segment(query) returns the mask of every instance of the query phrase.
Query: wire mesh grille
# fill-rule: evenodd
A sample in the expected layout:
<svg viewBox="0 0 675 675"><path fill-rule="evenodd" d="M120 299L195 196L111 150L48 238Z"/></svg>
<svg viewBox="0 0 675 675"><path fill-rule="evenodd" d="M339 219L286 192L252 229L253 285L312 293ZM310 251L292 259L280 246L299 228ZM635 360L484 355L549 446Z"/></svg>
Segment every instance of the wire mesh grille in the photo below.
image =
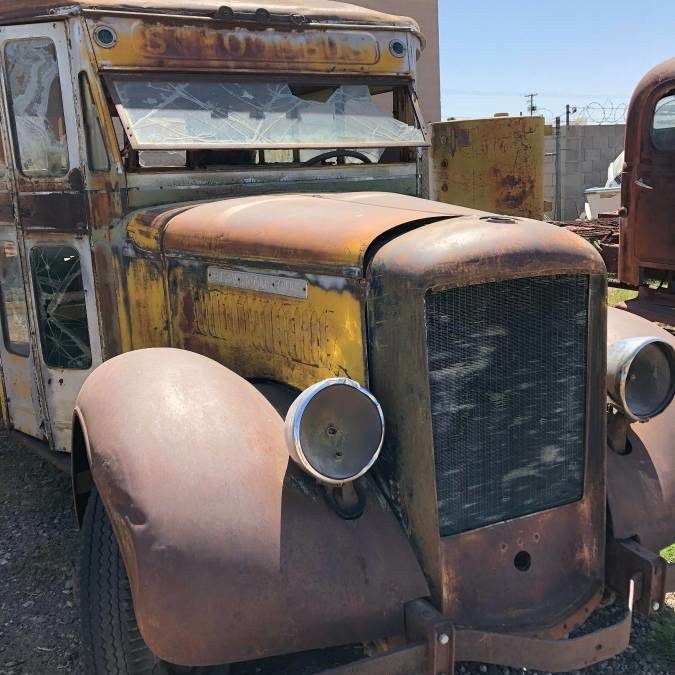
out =
<svg viewBox="0 0 675 675"><path fill-rule="evenodd" d="M427 340L440 533L447 536L577 501L583 494L588 312L588 277L568 275L511 280L450 289L428 295L426 303Z"/></svg>

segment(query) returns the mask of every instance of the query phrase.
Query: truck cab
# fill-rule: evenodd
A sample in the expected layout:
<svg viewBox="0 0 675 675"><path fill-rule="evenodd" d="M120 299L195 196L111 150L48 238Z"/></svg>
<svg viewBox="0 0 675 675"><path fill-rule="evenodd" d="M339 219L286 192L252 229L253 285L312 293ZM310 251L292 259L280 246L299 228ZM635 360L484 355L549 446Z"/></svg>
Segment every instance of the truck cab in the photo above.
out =
<svg viewBox="0 0 675 675"><path fill-rule="evenodd" d="M626 125L625 162L622 175L622 200L619 269L619 278L621 282L638 288L638 297L624 304L628 309L648 318L671 326L675 325L675 227L671 221L675 200L675 59L670 59L650 70L638 84L630 102Z"/></svg>
<svg viewBox="0 0 675 675"><path fill-rule="evenodd" d="M567 231L538 221L425 200L428 142L415 91L416 65L425 41L414 21L337 2L173 0L7 0L0 11L0 165L0 315L4 421L15 436L71 472L77 517L82 526L81 598L84 657L91 675L192 672L329 648L358 647L360 659L325 672L377 675L451 672L456 659L554 671L573 670L611 657L628 645L632 611L655 613L675 579L659 550L675 541L674 338L653 323L606 307L606 269L594 248ZM610 592L625 598L626 616L608 629L568 639Z"/></svg>

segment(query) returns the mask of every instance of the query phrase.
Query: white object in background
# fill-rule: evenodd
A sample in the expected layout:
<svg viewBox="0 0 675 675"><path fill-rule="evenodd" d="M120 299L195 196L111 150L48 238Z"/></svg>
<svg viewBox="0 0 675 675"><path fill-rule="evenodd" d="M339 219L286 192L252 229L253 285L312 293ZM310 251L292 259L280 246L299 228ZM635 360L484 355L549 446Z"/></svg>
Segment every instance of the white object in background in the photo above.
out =
<svg viewBox="0 0 675 675"><path fill-rule="evenodd" d="M624 151L622 151L613 162L609 164L607 176L607 181L605 187L616 187L621 185L621 178L624 162Z"/></svg>
<svg viewBox="0 0 675 675"><path fill-rule="evenodd" d="M597 218L599 213L617 212L621 205L621 190L619 185L615 187L589 188L584 191L588 209L586 211L590 221Z"/></svg>

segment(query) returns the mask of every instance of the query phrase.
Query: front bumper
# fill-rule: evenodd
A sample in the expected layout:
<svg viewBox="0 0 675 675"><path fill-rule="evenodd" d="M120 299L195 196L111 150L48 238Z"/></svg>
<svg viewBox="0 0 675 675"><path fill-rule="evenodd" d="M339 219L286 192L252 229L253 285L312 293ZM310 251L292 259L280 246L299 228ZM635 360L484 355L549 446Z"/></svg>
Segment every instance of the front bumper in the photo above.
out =
<svg viewBox="0 0 675 675"><path fill-rule="evenodd" d="M658 554L642 546L636 541L632 539L626 540L612 540L608 542L606 571L607 585L621 595L625 594L625 590L632 579L635 583L635 610L641 614L650 615L660 610L664 603L666 593L675 592L675 564L669 564Z"/></svg>
<svg viewBox="0 0 675 675"><path fill-rule="evenodd" d="M456 627L424 600L416 600L406 605L406 626L408 645L377 656L325 671L320 675L448 675L453 672L455 662L470 661L553 672L561 672L578 670L613 657L622 652L629 644L634 610L644 614L653 614L662 607L666 593L675 591L675 564L669 564L657 554L641 546L633 540L613 540L608 543L607 572L607 586L627 599L628 610L624 618L616 624L573 639L553 640L489 632Z"/></svg>
<svg viewBox="0 0 675 675"><path fill-rule="evenodd" d="M637 579L631 579L627 587L628 611L621 621L609 627L572 639L552 640L458 628L449 622L424 600L413 601L406 608L406 623L409 645L377 656L325 671L320 675L448 675L453 672L455 661L474 661L516 668L523 668L554 672L577 670L608 659L622 652L629 644Z"/></svg>

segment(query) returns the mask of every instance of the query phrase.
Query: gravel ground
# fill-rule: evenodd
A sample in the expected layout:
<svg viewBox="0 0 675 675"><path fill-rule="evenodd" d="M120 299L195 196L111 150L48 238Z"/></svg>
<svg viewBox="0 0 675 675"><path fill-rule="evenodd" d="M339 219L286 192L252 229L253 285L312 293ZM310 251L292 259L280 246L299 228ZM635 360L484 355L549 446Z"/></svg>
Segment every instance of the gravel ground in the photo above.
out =
<svg viewBox="0 0 675 675"><path fill-rule="evenodd" d="M78 553L78 535L73 515L68 478L27 450L13 445L0 430L0 675L55 675L59 673L85 674L81 672L78 615L73 592L73 575ZM660 622L636 617L631 645L625 653L609 662L583 671L583 675L675 675L675 663L662 658L658 652L663 649L663 637L660 644L653 638ZM502 667L459 664L456 671L463 674L515 675L516 671ZM312 672L305 667L289 670L288 663L245 670L268 675L292 675ZM669 634L670 648L675 653L675 613L669 607L659 621L671 620L673 629ZM593 618L597 622L616 620L621 608L608 608L603 615ZM675 607L675 596L669 598L670 607Z"/></svg>

